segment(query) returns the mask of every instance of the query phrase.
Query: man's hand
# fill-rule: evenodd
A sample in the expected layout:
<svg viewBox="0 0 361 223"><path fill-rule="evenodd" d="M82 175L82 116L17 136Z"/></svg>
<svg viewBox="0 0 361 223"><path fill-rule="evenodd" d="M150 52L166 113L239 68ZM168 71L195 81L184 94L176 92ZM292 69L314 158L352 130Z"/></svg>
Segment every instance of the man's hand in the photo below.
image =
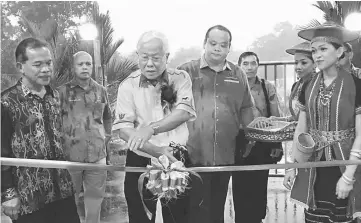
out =
<svg viewBox="0 0 361 223"><path fill-rule="evenodd" d="M286 170L286 172L284 178L283 185L289 190L291 190L292 187L295 179L296 177L296 169L289 169L291 170Z"/></svg>
<svg viewBox="0 0 361 223"><path fill-rule="evenodd" d="M5 215L9 216L12 220L16 220L18 217L19 212L20 208L20 199L18 198L13 198L13 199L6 201L1 204L2 208L3 211Z"/></svg>
<svg viewBox="0 0 361 223"><path fill-rule="evenodd" d="M255 145L255 141L251 141L246 145L246 149L244 153L243 154L243 158L246 158L250 153L252 149Z"/></svg>
<svg viewBox="0 0 361 223"><path fill-rule="evenodd" d="M154 129L149 126L145 126L137 130L129 136L128 142L127 144L130 150L135 150L139 148L143 148L144 144L149 140L154 133Z"/></svg>
<svg viewBox="0 0 361 223"><path fill-rule="evenodd" d="M279 148L273 148L271 151L270 156L273 158L278 158L283 150Z"/></svg>
<svg viewBox="0 0 361 223"><path fill-rule="evenodd" d="M172 163L178 161L173 155L173 148L168 146L164 146L166 147L161 147L161 154L159 155L166 155L170 162Z"/></svg>

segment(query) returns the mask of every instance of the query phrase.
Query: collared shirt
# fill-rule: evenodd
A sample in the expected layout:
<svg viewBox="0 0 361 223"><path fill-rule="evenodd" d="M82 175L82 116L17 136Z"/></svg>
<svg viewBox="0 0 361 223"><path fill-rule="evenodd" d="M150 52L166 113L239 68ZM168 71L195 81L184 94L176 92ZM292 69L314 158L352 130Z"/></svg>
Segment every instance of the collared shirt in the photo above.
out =
<svg viewBox="0 0 361 223"><path fill-rule="evenodd" d="M62 116L64 136L64 146L66 150L67 158L70 161L93 163L103 159L106 155L105 137L111 135L112 117L107 94L106 89L91 79L90 80L89 89L83 89L75 79L58 88L59 89L61 106L62 110Z"/></svg>
<svg viewBox="0 0 361 223"><path fill-rule="evenodd" d="M148 79L143 75L140 76L139 85L139 87L147 88L148 86L153 85L153 87L155 87L157 83L164 84L164 83L168 84L169 80L168 78L167 71L165 70L162 75L157 78L153 80Z"/></svg>
<svg viewBox="0 0 361 223"><path fill-rule="evenodd" d="M55 160L65 160L65 155L63 149L61 138L61 122L58 92L46 86L46 92L43 98L33 94L22 82L21 78L17 84L1 93L1 156L4 157L30 159ZM66 169L51 169L28 167L12 167L2 166L1 177L1 183L2 201L6 201L8 193L13 187L19 196L21 204L20 207L20 215L28 214L44 207L44 205L73 195L73 187L70 175Z"/></svg>
<svg viewBox="0 0 361 223"><path fill-rule="evenodd" d="M361 69L357 67L355 67L352 63L351 65L351 73L356 77L361 78Z"/></svg>
<svg viewBox="0 0 361 223"><path fill-rule="evenodd" d="M275 85L266 80L265 81L265 87L268 95L268 99L270 103L270 114L267 113L267 105L265 95L262 86L261 80L260 80L257 75L253 82L249 82L249 84L251 91L255 104L253 108L253 113L255 118L258 117L263 117L274 116L279 117L280 115L280 111L279 102Z"/></svg>
<svg viewBox="0 0 361 223"><path fill-rule="evenodd" d="M196 116L192 91L192 83L187 73L179 70L167 69L163 76L163 81L167 81L169 86L173 85L176 93L176 101L171 109L166 103L162 105L161 96L160 84L145 86L141 84L142 75L140 70L135 71L130 75L119 85L117 101L115 113L115 120L113 124L113 131L124 128L135 128L135 129L146 126L154 122L160 121L175 109L179 109L187 111L193 116L192 120L195 120ZM150 138L149 142L157 146L168 146L171 141L185 145L188 139L189 134L186 123L184 123L169 132L160 133ZM139 151L136 152L140 155Z"/></svg>
<svg viewBox="0 0 361 223"><path fill-rule="evenodd" d="M246 75L236 66L230 62L226 61L225 65L221 71L217 72L211 69L203 58L186 63L178 68L188 72L191 76L193 84L193 92L197 113L197 121L188 124L190 135L187 145L191 161L193 165L209 166L234 164L236 139L242 119L241 115L243 109L252 109L254 103L250 91Z"/></svg>

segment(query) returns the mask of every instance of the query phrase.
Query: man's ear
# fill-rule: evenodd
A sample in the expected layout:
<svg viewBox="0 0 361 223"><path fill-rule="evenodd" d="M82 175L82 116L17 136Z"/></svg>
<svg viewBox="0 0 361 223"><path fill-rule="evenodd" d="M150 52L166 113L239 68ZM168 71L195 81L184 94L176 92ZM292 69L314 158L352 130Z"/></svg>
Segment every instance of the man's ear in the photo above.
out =
<svg viewBox="0 0 361 223"><path fill-rule="evenodd" d="M170 53L166 53L166 59L168 62L168 60Z"/></svg>
<svg viewBox="0 0 361 223"><path fill-rule="evenodd" d="M21 73L23 74L24 72L23 64L21 62L17 62L16 65L16 67L20 72Z"/></svg>
<svg viewBox="0 0 361 223"><path fill-rule="evenodd" d="M354 54L353 52L350 52L349 55L350 62L352 62L352 61Z"/></svg>

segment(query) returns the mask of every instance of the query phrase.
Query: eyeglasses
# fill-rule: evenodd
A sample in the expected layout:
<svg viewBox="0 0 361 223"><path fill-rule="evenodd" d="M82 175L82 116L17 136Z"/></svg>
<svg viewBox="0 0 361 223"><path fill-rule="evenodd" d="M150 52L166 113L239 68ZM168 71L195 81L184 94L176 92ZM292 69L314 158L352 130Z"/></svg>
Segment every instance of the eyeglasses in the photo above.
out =
<svg viewBox="0 0 361 223"><path fill-rule="evenodd" d="M148 62L150 60L155 63L157 63L161 62L164 57L164 55L160 56L149 56L144 54L142 55L137 55L139 56L139 60L142 62Z"/></svg>

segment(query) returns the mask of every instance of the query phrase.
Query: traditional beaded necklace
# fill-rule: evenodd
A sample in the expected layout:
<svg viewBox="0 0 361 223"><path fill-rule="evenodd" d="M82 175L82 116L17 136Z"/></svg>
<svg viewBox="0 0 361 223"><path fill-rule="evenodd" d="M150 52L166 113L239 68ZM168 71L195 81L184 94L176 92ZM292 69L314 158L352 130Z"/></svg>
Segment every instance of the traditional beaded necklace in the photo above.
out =
<svg viewBox="0 0 361 223"><path fill-rule="evenodd" d="M322 125L323 126L323 130L328 130L330 122L331 106L330 102L332 97L335 90L336 83L336 79L332 82L329 89L326 89L323 76L321 76L319 91L319 97L318 104L319 102L318 109L318 123L319 129ZM332 160L332 151L330 146L326 146L328 147L324 148L326 160L328 161Z"/></svg>
<svg viewBox="0 0 361 223"><path fill-rule="evenodd" d="M335 79L331 85L330 89L328 91L325 86L323 76L320 82L319 93L320 101L323 106L328 106L331 100L333 94L335 90L335 86L336 84Z"/></svg>

